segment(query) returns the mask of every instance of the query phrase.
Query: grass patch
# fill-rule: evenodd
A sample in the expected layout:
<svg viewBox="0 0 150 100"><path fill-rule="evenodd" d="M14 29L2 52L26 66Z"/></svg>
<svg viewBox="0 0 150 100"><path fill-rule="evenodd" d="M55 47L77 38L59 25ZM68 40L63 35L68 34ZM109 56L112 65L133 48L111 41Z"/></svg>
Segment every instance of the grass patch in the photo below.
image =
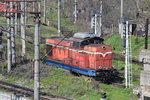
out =
<svg viewBox="0 0 150 100"><path fill-rule="evenodd" d="M132 93L132 89L126 88L128 89L124 88L120 88L109 85L104 84L100 84L100 88L107 93L107 99L105 100L137 100L138 99L137 96Z"/></svg>
<svg viewBox="0 0 150 100"><path fill-rule="evenodd" d="M124 55L123 52L125 49L122 45L122 40L120 35L119 34L115 34L111 36L106 38L105 40L105 44L111 45L113 49L113 52L121 55ZM137 39L136 41L137 37L133 36L131 38L131 50L133 58L138 60L138 55L140 51L139 50L140 48L144 46L145 39L143 38L145 37L138 37L138 43L136 43ZM150 36L149 39L148 43L150 44Z"/></svg>
<svg viewBox="0 0 150 100"><path fill-rule="evenodd" d="M72 98L76 98L78 100L86 100L88 98L100 98L98 97L94 97L98 95L96 91L92 89L92 85L89 83L85 81L84 81L86 77L84 76L79 77L75 76L69 75L69 72L67 71L65 71L61 69L54 68L53 71L50 72L48 77L44 78L41 80L41 84L45 87L47 86L51 88L51 89L42 88L43 90L49 92L47 93L52 93L58 95Z"/></svg>
<svg viewBox="0 0 150 100"><path fill-rule="evenodd" d="M132 64L132 69L133 77L133 82L134 86L135 86L139 85L140 81L139 79L141 70L143 67L144 66L140 66L136 64ZM113 66L121 71L118 72L123 73L124 73L125 62L123 61L113 60ZM135 80L134 78L135 76L136 78ZM123 70L120 70L121 69Z"/></svg>
<svg viewBox="0 0 150 100"><path fill-rule="evenodd" d="M121 40L120 35L116 34L115 34L110 37L105 39L105 44L111 45L113 49L113 52L118 54L122 54L123 49L124 49L122 45L121 47Z"/></svg>

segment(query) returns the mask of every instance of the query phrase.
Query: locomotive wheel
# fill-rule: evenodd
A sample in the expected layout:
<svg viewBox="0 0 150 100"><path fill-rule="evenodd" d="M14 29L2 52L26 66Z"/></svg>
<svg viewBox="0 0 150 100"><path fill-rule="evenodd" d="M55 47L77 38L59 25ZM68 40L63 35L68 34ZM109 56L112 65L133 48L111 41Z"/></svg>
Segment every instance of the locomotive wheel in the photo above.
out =
<svg viewBox="0 0 150 100"><path fill-rule="evenodd" d="M75 76L81 76L81 74L74 71L70 70L70 73Z"/></svg>
<svg viewBox="0 0 150 100"><path fill-rule="evenodd" d="M97 77L95 77L95 80L99 81L103 83L110 84L113 82L115 82L119 74L119 72L115 69L113 70L111 70L107 71L109 70L103 71L105 70L101 70L97 73L99 73Z"/></svg>

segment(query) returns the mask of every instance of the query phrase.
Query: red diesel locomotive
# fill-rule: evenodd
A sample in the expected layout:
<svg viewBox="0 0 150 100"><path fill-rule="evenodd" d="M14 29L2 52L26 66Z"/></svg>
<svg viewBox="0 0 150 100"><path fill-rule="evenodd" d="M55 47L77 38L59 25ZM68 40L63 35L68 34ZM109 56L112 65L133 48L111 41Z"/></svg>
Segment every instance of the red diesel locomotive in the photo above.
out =
<svg viewBox="0 0 150 100"><path fill-rule="evenodd" d="M46 39L46 49L47 53L45 63L48 64L49 64L62 68L78 73L90 76L106 76L110 75L111 76L113 72L114 74L114 69L112 65L112 50L111 46L105 45L103 43L104 39L94 34L86 33L78 32L80 33L75 33L73 37L71 38L65 39L62 41L63 38L57 37L53 37Z"/></svg>

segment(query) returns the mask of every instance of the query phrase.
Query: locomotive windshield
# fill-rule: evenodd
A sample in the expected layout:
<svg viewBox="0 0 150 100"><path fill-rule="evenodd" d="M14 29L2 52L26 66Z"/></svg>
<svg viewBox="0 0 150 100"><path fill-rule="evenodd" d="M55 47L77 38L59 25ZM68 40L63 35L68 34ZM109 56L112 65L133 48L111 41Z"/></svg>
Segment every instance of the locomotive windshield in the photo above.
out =
<svg viewBox="0 0 150 100"><path fill-rule="evenodd" d="M80 42L78 42L74 41L73 44L73 48L80 48Z"/></svg>
<svg viewBox="0 0 150 100"><path fill-rule="evenodd" d="M99 38L95 37L97 38L93 38L87 39L81 42L81 46L80 47L82 48L87 45L94 44L103 44L103 39Z"/></svg>

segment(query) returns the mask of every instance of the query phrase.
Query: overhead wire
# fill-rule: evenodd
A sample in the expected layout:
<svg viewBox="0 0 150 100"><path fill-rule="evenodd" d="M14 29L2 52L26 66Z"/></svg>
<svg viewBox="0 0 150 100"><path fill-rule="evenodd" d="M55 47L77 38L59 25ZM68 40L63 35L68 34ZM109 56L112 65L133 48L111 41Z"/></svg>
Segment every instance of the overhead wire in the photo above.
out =
<svg viewBox="0 0 150 100"><path fill-rule="evenodd" d="M8 33L13 34L17 37L21 39L26 41L27 42L31 44L33 44L33 42L31 41L27 41L29 40L25 39L18 35L10 32L10 31L4 29L0 27L0 31L1 30Z"/></svg>
<svg viewBox="0 0 150 100"><path fill-rule="evenodd" d="M68 37L73 34L68 33L65 37L60 40L53 48L48 51L42 59L42 61L43 63L45 59L48 54L51 53L54 48L55 48Z"/></svg>

